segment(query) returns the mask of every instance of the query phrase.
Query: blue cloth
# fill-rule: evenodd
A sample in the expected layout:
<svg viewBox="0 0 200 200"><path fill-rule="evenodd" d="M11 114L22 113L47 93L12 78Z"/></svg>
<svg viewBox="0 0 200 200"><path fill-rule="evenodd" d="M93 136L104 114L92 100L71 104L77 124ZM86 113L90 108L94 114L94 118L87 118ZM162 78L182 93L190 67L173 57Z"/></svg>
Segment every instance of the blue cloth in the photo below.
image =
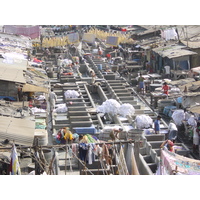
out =
<svg viewBox="0 0 200 200"><path fill-rule="evenodd" d="M160 120L157 120L157 118L154 122L155 131L160 131Z"/></svg>
<svg viewBox="0 0 200 200"><path fill-rule="evenodd" d="M177 103L182 103L182 97L178 97L177 99Z"/></svg>

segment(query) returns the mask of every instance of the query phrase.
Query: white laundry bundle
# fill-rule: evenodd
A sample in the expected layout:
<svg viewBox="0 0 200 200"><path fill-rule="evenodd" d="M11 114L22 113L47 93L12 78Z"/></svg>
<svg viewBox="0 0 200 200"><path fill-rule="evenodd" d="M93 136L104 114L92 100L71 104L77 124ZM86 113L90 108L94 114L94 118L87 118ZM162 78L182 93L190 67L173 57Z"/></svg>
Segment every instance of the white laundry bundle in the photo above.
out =
<svg viewBox="0 0 200 200"><path fill-rule="evenodd" d="M138 128L139 129L148 128L152 126L153 124L153 120L147 115L137 115L135 119L137 129Z"/></svg>
<svg viewBox="0 0 200 200"><path fill-rule="evenodd" d="M155 133L154 129L150 128L148 129L144 129L144 134L146 135L150 135Z"/></svg>
<svg viewBox="0 0 200 200"><path fill-rule="evenodd" d="M56 113L63 113L67 112L68 108L67 109L66 104L58 104L54 107L56 107L55 110Z"/></svg>
<svg viewBox="0 0 200 200"><path fill-rule="evenodd" d="M180 93L180 89L176 87L172 87L170 91L172 93Z"/></svg>
<svg viewBox="0 0 200 200"><path fill-rule="evenodd" d="M197 124L196 120L195 119L194 115L190 116L188 120L188 124L192 126L196 126Z"/></svg>
<svg viewBox="0 0 200 200"><path fill-rule="evenodd" d="M120 105L119 102L113 99L109 99L105 101L105 103L104 101L102 105L97 107L97 112L107 113L112 115L113 116L118 114L119 112Z"/></svg>
<svg viewBox="0 0 200 200"><path fill-rule="evenodd" d="M119 114L124 117L126 117L127 115L131 115L130 116L134 114L135 113L135 109L132 105L128 103L125 103L121 105L119 109Z"/></svg>
<svg viewBox="0 0 200 200"><path fill-rule="evenodd" d="M37 112L47 112L43 109L37 108L38 107L34 107L30 109L32 114L36 113Z"/></svg>
<svg viewBox="0 0 200 200"><path fill-rule="evenodd" d="M172 119L173 119L176 125L181 125L183 120L185 119L185 115L184 110L180 109L179 110L175 110L172 115Z"/></svg>
<svg viewBox="0 0 200 200"><path fill-rule="evenodd" d="M78 98L79 97L79 93L77 91L73 90L67 90L67 92L66 90L64 94L65 98L65 99L70 98Z"/></svg>
<svg viewBox="0 0 200 200"><path fill-rule="evenodd" d="M34 99L39 100L44 100L45 98L45 96L44 95L40 95Z"/></svg>

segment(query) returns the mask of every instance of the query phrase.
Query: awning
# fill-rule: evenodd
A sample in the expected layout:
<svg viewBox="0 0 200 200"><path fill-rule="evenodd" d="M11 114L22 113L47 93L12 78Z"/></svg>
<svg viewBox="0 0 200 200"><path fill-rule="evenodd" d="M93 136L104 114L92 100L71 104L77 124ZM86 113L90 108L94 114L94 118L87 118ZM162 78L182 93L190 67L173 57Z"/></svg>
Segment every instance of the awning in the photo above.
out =
<svg viewBox="0 0 200 200"><path fill-rule="evenodd" d="M22 89L23 92L41 92L48 93L48 89L46 88L33 85L29 84L25 84Z"/></svg>
<svg viewBox="0 0 200 200"><path fill-rule="evenodd" d="M7 138L10 142L14 141L16 143L14 144L23 145L33 145L35 126L35 121L33 121L26 119L21 119L9 117L6 117L0 116L0 140L3 141Z"/></svg>

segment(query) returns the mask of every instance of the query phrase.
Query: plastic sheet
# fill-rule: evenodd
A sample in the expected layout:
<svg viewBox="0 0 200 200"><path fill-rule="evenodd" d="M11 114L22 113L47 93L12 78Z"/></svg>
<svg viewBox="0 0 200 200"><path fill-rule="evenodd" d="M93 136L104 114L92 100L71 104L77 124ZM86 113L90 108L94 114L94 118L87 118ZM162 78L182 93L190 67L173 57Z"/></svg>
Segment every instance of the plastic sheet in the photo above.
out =
<svg viewBox="0 0 200 200"><path fill-rule="evenodd" d="M67 92L66 90L64 94L65 98L65 99L70 98L78 98L80 96L78 92L74 90L67 90Z"/></svg>
<svg viewBox="0 0 200 200"><path fill-rule="evenodd" d="M153 125L153 120L147 115L137 115L135 119L136 125L136 126L138 129L149 128Z"/></svg>

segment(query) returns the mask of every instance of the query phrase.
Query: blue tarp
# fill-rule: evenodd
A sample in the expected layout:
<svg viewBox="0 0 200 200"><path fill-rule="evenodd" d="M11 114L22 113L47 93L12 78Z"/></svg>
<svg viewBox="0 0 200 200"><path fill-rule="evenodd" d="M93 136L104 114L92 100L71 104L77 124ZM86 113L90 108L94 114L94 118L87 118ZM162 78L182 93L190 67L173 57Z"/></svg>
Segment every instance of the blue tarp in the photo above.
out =
<svg viewBox="0 0 200 200"><path fill-rule="evenodd" d="M8 96L0 96L0 99L6 99L4 98L8 99L12 101L16 101L16 98Z"/></svg>

